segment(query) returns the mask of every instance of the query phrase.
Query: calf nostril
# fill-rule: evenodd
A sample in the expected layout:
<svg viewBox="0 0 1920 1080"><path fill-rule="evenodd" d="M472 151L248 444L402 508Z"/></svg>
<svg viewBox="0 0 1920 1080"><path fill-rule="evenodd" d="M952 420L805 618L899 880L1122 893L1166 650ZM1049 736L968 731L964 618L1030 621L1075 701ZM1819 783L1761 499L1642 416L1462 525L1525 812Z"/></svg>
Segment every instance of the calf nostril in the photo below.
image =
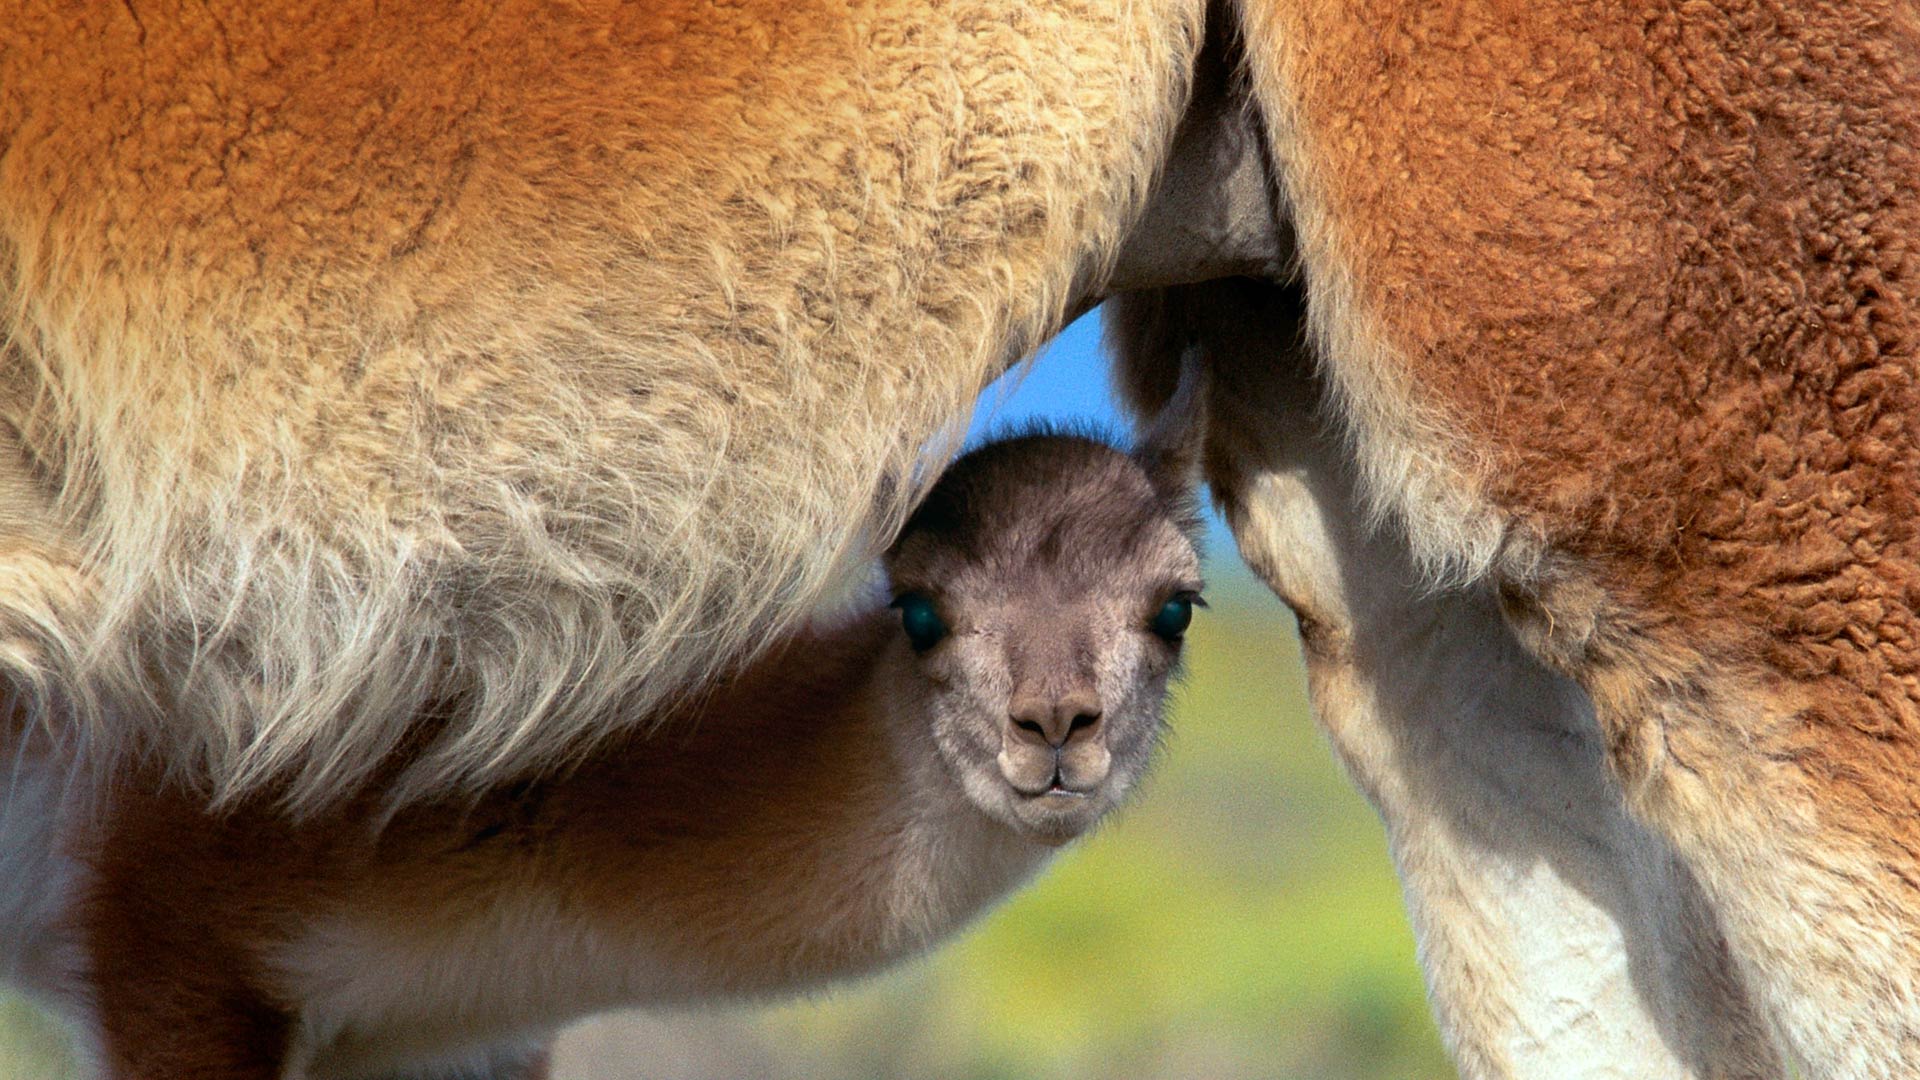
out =
<svg viewBox="0 0 1920 1080"><path fill-rule="evenodd" d="M1048 735L1040 723L1030 720L1013 718L1013 724L1017 729L1030 734L1042 742L1050 742Z"/></svg>
<svg viewBox="0 0 1920 1080"><path fill-rule="evenodd" d="M1091 737L1101 723L1102 711L1097 699L1090 694L1068 694L1055 697L1023 697L1014 701L1007 715L1009 737L1059 750L1076 738Z"/></svg>

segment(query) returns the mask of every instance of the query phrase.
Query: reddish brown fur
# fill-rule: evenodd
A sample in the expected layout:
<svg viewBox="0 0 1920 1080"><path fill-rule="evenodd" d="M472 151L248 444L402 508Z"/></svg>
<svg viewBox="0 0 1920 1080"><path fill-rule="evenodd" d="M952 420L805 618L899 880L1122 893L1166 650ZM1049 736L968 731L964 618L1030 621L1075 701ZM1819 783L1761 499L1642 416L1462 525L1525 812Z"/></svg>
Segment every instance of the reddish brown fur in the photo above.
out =
<svg viewBox="0 0 1920 1080"><path fill-rule="evenodd" d="M1434 426L1470 451L1457 478L1532 558L1497 584L1525 641L1591 694L1636 807L1680 848L1727 922L1732 951L1765 1019L1822 1062L1862 1074L1920 1060L1912 928L1920 919L1920 819L1912 784L1920 743L1914 287L1920 220L1920 27L1910 3L1699 0L1661 4L1240 0L1251 86L1301 223L1309 289L1351 288L1353 309L1318 316L1366 323L1383 356L1336 350L1322 357L1340 409L1388 411L1352 375L1380 362ZM307 438L297 491L343 491L352 514L407 519L413 464L376 425L362 445L336 446L329 421L343 401L403 420L419 374L401 343L435 359L431 388L457 435L476 400L514 412L523 387L480 362L521 314L539 307L564 327L607 324L610 270L665 275L621 349L697 325L685 311L724 294L703 345L734 344L728 376L685 408L708 434L784 393L779 376L736 394L745 363L770 359L780 375L817 373L823 340L846 356L950 333L968 358L906 419L913 379L842 365L778 415L845 422L813 450L896 423L914 443L986 368L990 351L1045 321L1088 231L1111 241L1131 180L1082 205L1087 177L1145 163L1152 153L1089 155L1099 167L1031 181L1060 155L1058 142L1020 142L1007 170L980 169L955 197L949 155L1022 118L1023 80L1074 60L1059 54L964 72L1012 95L931 96L935 131L885 129L878 169L851 171L886 187L896 231L868 230L841 163L861 164L862 130L822 147L784 136L820 113L796 106L775 137L735 141L755 107L832 99L849 20L877 9L755 3L740 7L622 7L602 37L526 5L492 23L421 7L404 42L369 39L349 12L152 12L15 5L0 12L0 208L8 295L30 313L10 348L90 377L118 356L184 357L99 431L37 430L66 383L7 387L4 402L40 477L80 525L92 509L83 452L131 455L112 479L122 503L160 504L178 489L142 483L155 458L191 477L243 439L208 425L197 394L222 390L229 420L286 415ZM37 569L16 621L74 633L63 588ZM1105 131L1120 113L1096 93L1084 109L1028 110L1041 130ZM761 565L779 545L736 514L716 562ZM24 564L69 562L130 538L37 536ZM903 456L870 447L837 473L857 504ZM829 163L791 202L755 200L773 180L816 158ZM326 802L331 783L297 757L261 767L304 778L304 803ZM740 483L777 491L810 469L803 453ZM704 260L705 224L741 224L755 237ZM582 123L581 102L621 99L627 124ZM133 675L171 690L162 654L136 654ZM323 542L348 518L337 505L308 509ZM1369 492L1417 527L1420 498ZM289 488L232 488L239 505L270 505ZM1194 4L1153 10L1171 41ZM481 770L467 756L438 778L440 791ZM357 370L351 342L403 371ZM875 312L929 279L907 314ZM274 382L261 354L309 368ZM442 115L487 135L472 154ZM811 221L824 241L782 261ZM1364 457L1380 434L1357 425L1350 449ZM147 457L113 425L157 436ZM731 308L734 288L758 289L745 314ZM634 201L596 218L597 194ZM1153 145L1147 112L1125 138ZM391 744L358 746L362 772ZM701 227L665 212L684 198ZM1781 915L1814 930L1775 933Z"/></svg>
<svg viewBox="0 0 1920 1080"><path fill-rule="evenodd" d="M98 877L84 916L114 1075L130 1079L279 1077L293 1022L276 1007L269 956L319 910L342 913L426 938L484 917L502 895L528 882L589 912L619 911L637 930L722 973L719 980L742 992L778 986L825 966L855 971L873 962L843 955L845 928L884 920L835 903L840 884L860 878L862 857L885 850L893 816L888 756L867 751L882 735L848 728L862 715L850 703L884 638L899 632L884 615L834 637L797 640L650 740L606 748L564 779L505 788L468 805L428 806L404 812L380 830L380 799L370 796L310 823L294 826L266 799L214 816L194 794L125 785L94 859ZM819 851L795 846L810 837L825 844Z"/></svg>
<svg viewBox="0 0 1920 1080"><path fill-rule="evenodd" d="M1589 696L1631 806L1679 851L1711 900L1747 997L1783 1053L1821 1076L1902 1076L1920 1064L1920 788L1920 541L1914 523L1920 473L1916 287L1920 270L1920 16L1898 3L1422 4L1388 0L1241 0L1249 78L1298 227L1309 318L1361 493L1393 519L1422 563L1467 583L1490 569L1510 626L1536 656L1576 679ZM1320 552L1275 587L1307 585L1343 561ZM1467 1063L1497 1060L1506 1050L1462 1044ZM1213 474L1254 484L1259 474L1227 462ZM1261 496L1249 486L1223 493L1232 506Z"/></svg>
<svg viewBox="0 0 1920 1080"><path fill-rule="evenodd" d="M1920 277L1920 39L1910 7L1891 3L1571 5L1548 16L1526 5L1374 3L1254 5L1301 50L1295 102L1352 270L1423 392L1488 452L1493 501L1580 566L1604 591L1631 661L1661 671L1730 667L1795 687L1809 704L1800 727L1765 752L1801 759L1838 821L1864 834L1912 884L1920 850L1913 777L1920 766L1920 545L1914 533L1920 469L1914 296ZM1607 723L1634 726L1641 718L1610 708Z"/></svg>
<svg viewBox="0 0 1920 1080"><path fill-rule="evenodd" d="M382 15L363 5L106 5L63 11L36 4L9 5L8 71L33 73L32 96L16 81L3 114L19 145L8 158L10 217L35 221L63 210L110 244L82 249L116 280L191 279L199 284L196 306L218 295L238 306L267 306L274 290L296 285L346 291L406 283L409 295L387 314L404 322L411 309L435 310L467 279L447 269L482 258L539 273L527 235L566 235L570 207L588 216L595 190L621 190L639 221L675 199L723 198L694 167L738 136L742 98L780 97L781 56L839 49L840 26L826 6L759 0L724 18L695 17L670 5L624 11L605 3L564 18L524 3L500 9L423 5ZM584 138L575 120L583 101L618 101L623 128L606 144ZM514 215L542 208L540 219L498 218L450 237L451 199ZM535 204L519 196L522 185L560 179L570 188ZM233 117L254 117L243 138L226 143ZM63 168L74 160L91 164L83 188ZM189 88L199 109L175 106L181 85ZM380 192L378 208L357 204L369 187ZM357 321L366 311L342 306L333 317ZM650 175L643 189L629 182L636 170ZM209 139L221 139L223 153L207 154Z"/></svg>
<svg viewBox="0 0 1920 1080"><path fill-rule="evenodd" d="M893 816L888 756L864 751L847 693L860 684L883 637L899 631L882 617L836 638L799 640L645 745L611 746L563 780L505 788L469 806L430 806L404 812L376 835L379 801L368 798L309 824L293 826L268 803L211 816L192 793L153 794L128 785L94 858L98 878L84 916L114 1075L132 1080L190 1077L267 1080L281 1075L293 1020L277 1006L270 956L322 910L431 939L484 916L506 893L529 883L586 911L619 913L640 933L721 973L718 980L741 992L776 987L821 968L858 970L874 962L844 953L846 929L884 920L836 903L842 884L860 878L862 857L885 850ZM825 845L817 851L795 846L810 837Z"/></svg>

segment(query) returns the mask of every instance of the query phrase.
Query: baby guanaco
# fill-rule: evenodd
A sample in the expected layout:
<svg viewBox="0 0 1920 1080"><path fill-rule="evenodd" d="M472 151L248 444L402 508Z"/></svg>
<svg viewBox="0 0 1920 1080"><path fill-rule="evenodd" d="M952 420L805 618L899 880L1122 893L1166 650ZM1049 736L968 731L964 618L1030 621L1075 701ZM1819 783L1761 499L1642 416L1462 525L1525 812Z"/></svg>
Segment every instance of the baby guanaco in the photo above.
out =
<svg viewBox="0 0 1920 1080"><path fill-rule="evenodd" d="M1080 435L1033 434L990 443L962 458L938 481L883 558L893 602L790 637L698 701L560 771L461 802L387 810L376 790L314 820L292 821L267 799L214 815L194 794L122 778L101 810L67 792L53 754L21 753L13 778L1 834L0 868L25 877L0 889L0 974L76 1021L93 1073L118 1080L241 1080L503 1074L536 1070L541 1046L562 1023L613 1007L775 994L874 969L927 948L1032 874L1057 846L1087 831L1137 783L1157 740L1165 695L1201 585L1184 461L1152 447L1132 456Z"/></svg>

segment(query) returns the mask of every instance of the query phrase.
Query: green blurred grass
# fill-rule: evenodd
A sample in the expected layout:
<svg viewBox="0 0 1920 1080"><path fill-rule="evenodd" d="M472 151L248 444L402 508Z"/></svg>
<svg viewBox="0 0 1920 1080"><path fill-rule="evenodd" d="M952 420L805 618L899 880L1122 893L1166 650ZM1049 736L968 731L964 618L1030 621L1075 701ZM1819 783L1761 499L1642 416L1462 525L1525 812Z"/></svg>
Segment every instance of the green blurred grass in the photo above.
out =
<svg viewBox="0 0 1920 1080"><path fill-rule="evenodd" d="M75 1066L67 1052L65 1034L46 1015L37 1011L25 1001L0 990L0 1080L56 1080L73 1074Z"/></svg>
<svg viewBox="0 0 1920 1080"><path fill-rule="evenodd" d="M1291 618L1245 575L1216 568L1211 604L1190 635L1188 678L1173 711L1173 735L1151 782L1137 803L957 942L893 973L794 1004L600 1020L562 1041L555 1079L736 1076L1025 1080L1029 1078L1252 1078L1428 1080L1452 1076L1428 1016L1409 933L1377 820L1345 780L1308 717ZM53 1080L65 1072L48 1050L48 1033L17 1004L0 1000L0 1080Z"/></svg>

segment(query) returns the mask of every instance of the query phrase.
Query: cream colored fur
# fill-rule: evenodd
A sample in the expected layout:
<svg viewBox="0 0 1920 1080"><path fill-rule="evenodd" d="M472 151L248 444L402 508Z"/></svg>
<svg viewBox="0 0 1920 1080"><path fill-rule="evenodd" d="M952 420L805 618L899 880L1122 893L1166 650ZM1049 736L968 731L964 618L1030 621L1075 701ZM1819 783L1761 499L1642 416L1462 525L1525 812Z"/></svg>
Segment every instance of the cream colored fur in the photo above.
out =
<svg viewBox="0 0 1920 1080"><path fill-rule="evenodd" d="M1188 295L1174 320L1158 324L1155 297L1124 298L1116 329L1124 360L1139 365L1195 334L1210 362L1208 473L1247 561L1299 614L1316 716L1350 774L1382 814L1408 903L1440 1026L1465 1076L1475 1079L1544 1077L1679 1078L1785 1076L1724 945L1719 913L1670 846L1634 817L1612 775L1586 694L1527 655L1485 587L1436 590L1402 535L1373 523L1332 417L1333 397L1287 329L1298 313L1278 290L1248 283Z"/></svg>
<svg viewBox="0 0 1920 1080"><path fill-rule="evenodd" d="M228 799L281 783L287 802L310 811L364 780L431 707L454 716L445 736L391 792L400 803L552 764L679 695L795 623L843 567L870 555L953 443L940 437L992 375L1057 325L1077 279L1099 279L1166 151L1201 35L1199 0L1065 0L878 6L855 19L836 9L781 5L781 33L764 38L765 11L699 5L677 46L755 48L702 63L644 50L627 59L662 71L519 71L541 48L600 58L608 25L646 36L668 8L523 12L525 33L421 61L402 21L444 9L368 11L354 52L328 56L300 19L354 19L352 9L289 1L222 21L6 6L0 175L0 430L17 430L46 510L0 509L17 530L48 538L0 564L0 657L49 727L83 731L102 753L145 744ZM225 123L220 94L268 93L320 129L283 168L196 173L177 156L214 145L160 124L97 153L74 148L129 111L111 74L141 64L157 115ZM400 125L410 114L362 101L363 84L303 74L324 63L357 64L400 82L399 100L451 100L423 144L350 128L357 108ZM443 142L463 146L425 221L388 221L395 154L434 162ZM322 185L331 215L289 194L287 227L252 219L264 184ZM284 152L274 130L240 127L225 136L234 155ZM519 141L514 125L552 106L554 147ZM739 67L737 99L669 80L725 77ZM676 132L665 99L707 128ZM127 191L145 169L162 198Z"/></svg>
<svg viewBox="0 0 1920 1080"><path fill-rule="evenodd" d="M1491 463L1470 434L1541 419L1500 415L1501 398L1479 415L1449 415L1416 379L1469 359L1398 354L1388 339L1396 296L1364 286L1375 269L1354 234L1371 226L1418 248L1420 222L1339 220L1326 197L1340 186L1321 173L1339 153L1306 140L1296 108L1297 72L1315 45L1291 31L1316 24L1364 36L1341 4L1236 2L1248 41L1247 72L1299 247L1305 316L1266 324L1270 352L1306 329L1324 380L1313 396L1333 443L1317 452L1346 471L1338 503L1352 538L1331 544L1345 578L1369 576L1360 566L1410 566L1403 609L1394 619L1354 621L1352 673L1321 657L1312 661L1318 706L1345 755L1364 758L1340 728L1394 728L1396 705L1447 699L1443 685L1405 691L1442 658L1474 666L1475 701L1490 701L1474 725L1522 724L1547 699L1573 693L1599 757L1529 765L1489 791L1490 816L1514 822L1551 820L1536 803L1548 791L1583 791L1609 805L1628 835L1597 865L1637 902L1610 915L1626 934L1653 935L1675 910L1706 918L1689 936L1712 943L1704 975L1634 980L1639 1009L1687 1028L1686 1011L1736 1020L1729 1030L1681 1035L1682 1061L1703 1075L1782 1075L1789 1059L1807 1076L1879 1078L1920 1071L1920 961L1913 898L1911 809L1900 796L1842 803L1820 785L1846 786L1849 771L1899 768L1878 760L1798 762L1793 747L1828 736L1809 725L1824 703L1737 652L1710 660L1684 640L1657 641L1627 613L1635 600L1615 595L1485 495ZM1302 562L1326 579L1327 555L1281 551L1327 499L1288 496L1267 482L1257 433L1300 413L1277 405L1240 422L1250 440L1223 454L1214 478L1241 509L1236 532L1277 591L1303 588ZM1406 843L1396 841L1417 919L1424 924L1437 1010L1460 1044L1463 1063L1499 1076L1507 1066L1472 1033L1498 1021L1500 1005L1479 995L1487 980L1450 978L1437 939L1464 940L1493 904L1440 904ZM1356 769L1395 832L1435 832L1432 798L1395 799L1379 776L1427 774L1468 790L1508 767L1485 760L1513 743L1466 729L1427 744L1409 761ZM1529 905L1490 920L1507 926L1464 952L1476 966L1505 964L1512 923L1540 917ZM1911 20L1887 31L1890 80L1911 75ZM1628 1033L1601 1039L1584 1067L1603 1071L1644 1041ZM1509 162L1516 175L1542 175L1567 163L1521 149ZM1857 723L1890 725L1890 745L1909 748L1898 703ZM1493 703L1506 681L1485 674L1518 660L1534 666ZM1731 278L1760 248L1715 252ZM1321 115L1321 137L1365 139L1359 132ZM1852 221L1898 220L1899 208L1861 209ZM1871 609L1846 631L1870 641ZM1527 977L1569 966L1536 960L1524 966ZM1390 146L1361 168L1394 168ZM1549 669L1580 681L1552 691ZM1701 948L1672 943L1683 967ZM1395 123L1419 139L1415 116L1394 116ZM1354 77L1394 87L1385 69ZM1405 633L1422 622L1433 611L1432 636ZM1675 303L1649 284L1643 302ZM1501 333L1482 310L1489 348ZM1532 1007L1554 990L1531 984ZM1837 333L1826 349L1859 348ZM1911 137L1890 119L1886 140ZM1737 66L1743 54L1729 43L1725 63ZM1417 110L1417 97L1381 97ZM1535 225L1518 212L1516 232ZM1592 804L1573 811L1591 823ZM1580 392L1560 385L1544 397ZM1641 286L1620 278L1623 295Z"/></svg>
<svg viewBox="0 0 1920 1080"><path fill-rule="evenodd" d="M1736 747L1708 748L1718 710L1767 708L1741 699L1663 706L1662 727L1677 734L1645 767L1655 781L1623 790L1584 691L1531 657L1484 583L1437 590L1400 533L1369 522L1350 467L1325 433L1312 440L1272 424L1273 411L1246 406L1249 394L1211 414L1226 443L1215 482L1249 562L1314 626L1308 634L1307 662L1316 713L1344 762L1385 818L1440 1022L1468 1077L1596 1076L1785 1077L1790 1046L1810 1076L1901 1077L1918 1046L1911 929L1856 884L1873 876L1871 859L1822 839L1817 805L1790 770L1748 760Z"/></svg>
<svg viewBox="0 0 1920 1080"><path fill-rule="evenodd" d="M1251 95L1258 106L1280 192L1293 231L1299 265L1314 269L1303 277L1310 298L1306 329L1321 355L1338 359L1327 366L1330 389L1338 403L1337 418L1359 472L1357 489L1364 501L1369 523L1391 522L1407 536L1411 553L1425 576L1439 584L1482 580L1498 563L1505 572L1524 572L1534 553L1480 493L1482 464L1470 442L1443 417L1424 406L1409 379L1411 368L1397 357L1358 297L1353 276L1364 270L1346 264L1337 224L1317 197L1327 186L1314 180L1317 156L1302 142L1290 106L1288 63L1311 43L1279 41L1272 4L1234 2L1244 37L1269 44L1247 52L1243 60Z"/></svg>
<svg viewBox="0 0 1920 1080"><path fill-rule="evenodd" d="M607 61L591 24L541 12L509 50L437 57L344 52L345 75L373 71L447 93L435 130L459 149L423 212L382 215L391 157L417 161L379 126L306 142L316 155L278 172L259 163L271 124L221 129L219 107L324 56L293 18L335 9L291 1L264 20L142 20L135 5L0 5L0 663L27 720L99 769L148 749L229 800L272 790L317 811L422 736L424 712L451 726L392 791L398 805L572 758L786 628L889 530L950 443L938 437L991 373L1105 290L1274 273L1292 217L1324 381L1307 388L1254 376L1237 396L1216 398L1213 476L1259 572L1303 614L1318 706L1337 749L1387 818L1439 1013L1468 1073L1778 1076L1787 1046L1815 1077L1910 1073L1920 1060L1913 926L1871 858L1828 839L1831 823L1800 778L1730 742L1792 721L1793 700L1765 700L1726 672L1640 669L1578 689L1544 664L1572 672L1597 623L1514 598L1549 584L1579 590L1539 539L1491 509L1487 463L1394 355L1290 91L1308 40L1281 40L1278 4L1237 0L1235 30L1258 42L1239 83L1214 87L1173 140L1201 33L1201 3L1034 0L840 8L704 6L678 30L749 48L732 95L673 93L622 99L625 61L681 72L671 41L621 57L622 64L513 67L525 44ZM334 71L281 101L377 119L414 98L383 98ZM1234 361L1294 370L1291 322L1264 346L1215 342ZM1596 702L1663 737L1605 742L1592 719ZM677 101L717 102L701 128L647 127ZM47 796L46 773L18 772L9 793ZM1141 212L1156 171L1171 183Z"/></svg>

